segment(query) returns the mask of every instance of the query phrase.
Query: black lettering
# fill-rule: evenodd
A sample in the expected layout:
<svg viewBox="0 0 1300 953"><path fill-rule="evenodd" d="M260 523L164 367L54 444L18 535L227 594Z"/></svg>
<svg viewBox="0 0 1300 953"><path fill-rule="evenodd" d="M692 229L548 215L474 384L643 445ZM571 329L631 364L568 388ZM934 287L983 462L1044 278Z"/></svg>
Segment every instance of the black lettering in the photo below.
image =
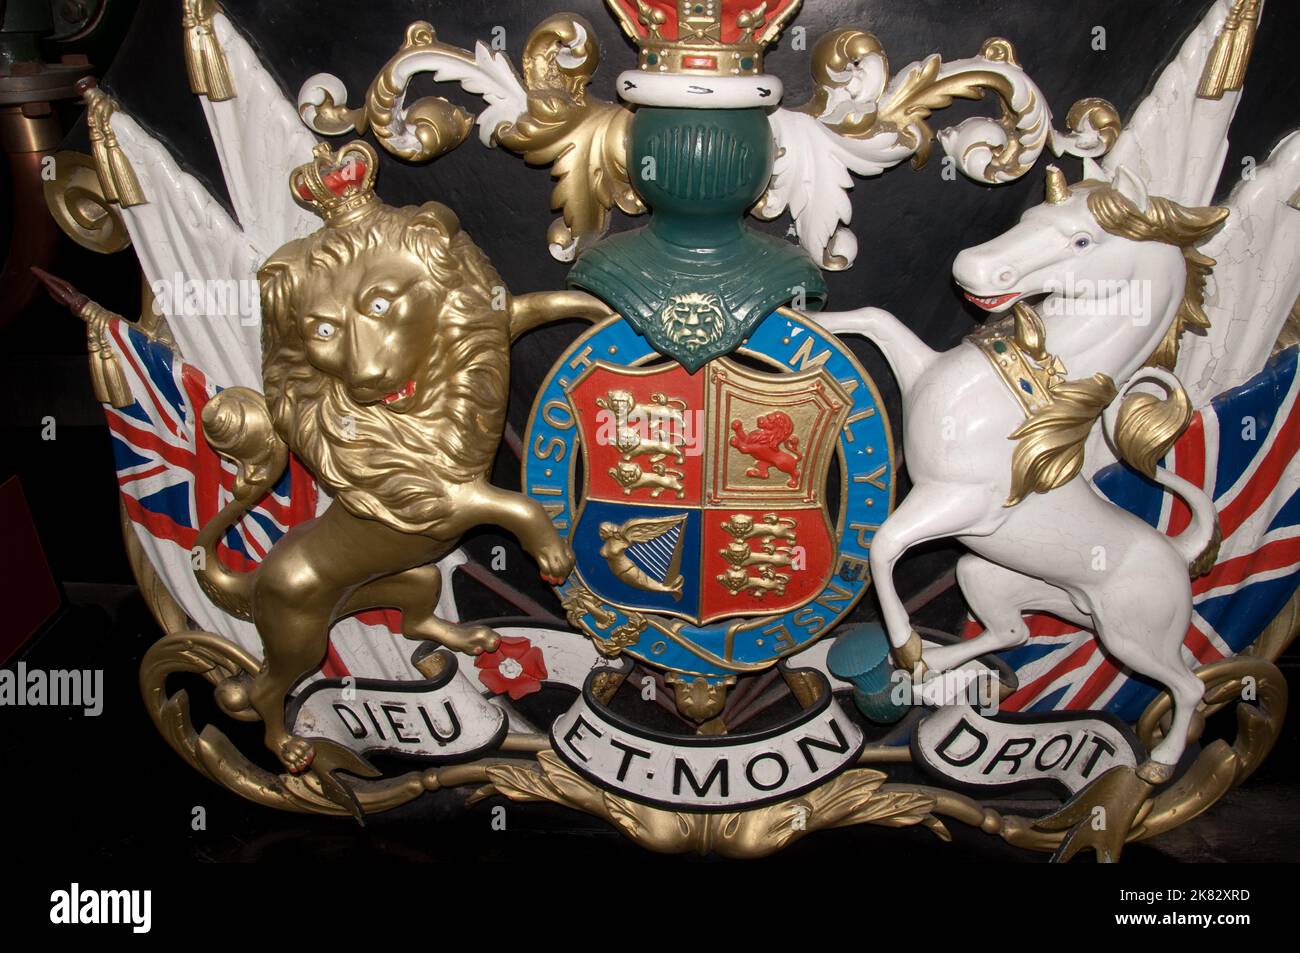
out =
<svg viewBox="0 0 1300 953"><path fill-rule="evenodd" d="M394 717L395 714L406 715L406 710L404 706L395 702L383 702L380 707L383 712L396 740L407 744L418 743L420 739L416 737L408 737L402 733L406 725Z"/></svg>
<svg viewBox="0 0 1300 953"><path fill-rule="evenodd" d="M456 740L462 734L462 726L454 708L450 701L444 701L444 709L448 717L451 728L444 734L433 721L428 712L422 705L418 707L423 720L431 735L442 747Z"/></svg>
<svg viewBox="0 0 1300 953"><path fill-rule="evenodd" d="M745 770L747 780L755 788L761 791L769 791L780 787L786 780L789 774L789 767L784 757L779 752L767 752L758 755L749 761ZM765 760L772 760L779 766L780 775L775 782L767 784L759 783L754 774L755 766Z"/></svg>
<svg viewBox="0 0 1300 953"><path fill-rule="evenodd" d="M729 794L729 760L723 757L717 761L702 785L697 780L688 763L678 756L674 762L673 795L681 794L681 782L684 777L698 797L705 797L716 779L720 781L719 796L726 798Z"/></svg>
<svg viewBox="0 0 1300 953"><path fill-rule="evenodd" d="M649 758L652 753L626 745L617 738L611 736L609 743L613 747L624 752L624 756L621 762L616 776L618 781L624 781L633 757Z"/></svg>
<svg viewBox="0 0 1300 953"><path fill-rule="evenodd" d="M375 730L377 737L381 740L386 740L386 736L381 727L369 702L367 702L362 704Z"/></svg>
<svg viewBox="0 0 1300 953"><path fill-rule="evenodd" d="M347 706L341 703L333 703L333 708L340 721L349 732L354 739L361 739L366 737L367 731L360 717Z"/></svg>
<svg viewBox="0 0 1300 953"><path fill-rule="evenodd" d="M935 748L935 755L953 767L965 767L975 762L983 753L987 747L988 737L971 725L963 718ZM977 739L978 745L972 754L960 759L949 757L947 751L964 733L968 733Z"/></svg>
<svg viewBox="0 0 1300 953"><path fill-rule="evenodd" d="M596 737L601 737L602 733L594 726L587 722L582 715L578 714L573 725L566 733L563 740L572 752L583 761L588 761L589 757L576 747L574 740L581 740L581 732L584 727Z"/></svg>
<svg viewBox="0 0 1300 953"><path fill-rule="evenodd" d="M811 749L815 748L838 754L846 754L849 750L849 744L836 720L832 717L829 726L836 739L836 743L829 742L821 739L807 736L799 738L797 744L807 763L810 771L818 771L819 767Z"/></svg>
<svg viewBox="0 0 1300 953"><path fill-rule="evenodd" d="M1085 730L1080 737L1078 745L1074 749L1068 761L1063 765L1062 770L1068 770L1076 759L1078 755L1082 750L1088 738L1088 734Z"/></svg>
<svg viewBox="0 0 1300 953"><path fill-rule="evenodd" d="M1091 738L1096 748L1080 770L1080 776L1085 779L1089 777L1103 753L1113 755L1116 750L1114 746L1100 736L1094 736Z"/></svg>
<svg viewBox="0 0 1300 953"><path fill-rule="evenodd" d="M1020 770L1021 762L1035 746L1034 738L1009 738L999 751L984 768L982 773L986 775L991 774L1000 761L1007 761L1013 765L1007 773L1012 777ZM1012 750L1014 746L1023 746L1017 751Z"/></svg>
<svg viewBox="0 0 1300 953"><path fill-rule="evenodd" d="M1064 733L1053 737L1042 746L1035 758L1035 766L1040 770L1045 771L1055 767L1070 751L1072 747L1072 739L1069 733ZM1044 763L1045 757L1050 749L1056 742L1064 742L1064 748L1058 757L1048 765Z"/></svg>

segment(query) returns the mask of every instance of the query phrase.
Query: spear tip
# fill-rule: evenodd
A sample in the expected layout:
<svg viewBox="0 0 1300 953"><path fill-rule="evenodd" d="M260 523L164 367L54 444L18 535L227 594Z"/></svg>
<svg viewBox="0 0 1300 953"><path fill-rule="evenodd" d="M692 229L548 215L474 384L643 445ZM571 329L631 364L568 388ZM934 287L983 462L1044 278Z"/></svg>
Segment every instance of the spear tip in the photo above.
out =
<svg viewBox="0 0 1300 953"><path fill-rule="evenodd" d="M67 307L76 315L80 317L89 303L88 297L80 292L69 282L53 275L36 266L32 266L31 271L45 286L50 294L54 299Z"/></svg>

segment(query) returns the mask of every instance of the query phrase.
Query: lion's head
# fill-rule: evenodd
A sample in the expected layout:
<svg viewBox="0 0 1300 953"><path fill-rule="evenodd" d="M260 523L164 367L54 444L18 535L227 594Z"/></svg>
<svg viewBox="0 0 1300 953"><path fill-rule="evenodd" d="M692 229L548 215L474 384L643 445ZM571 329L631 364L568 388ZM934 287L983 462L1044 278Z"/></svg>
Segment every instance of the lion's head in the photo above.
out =
<svg viewBox="0 0 1300 953"><path fill-rule="evenodd" d="M793 422L786 413L776 411L757 418L757 430L750 433L750 443L778 447L785 443L790 437L793 432Z"/></svg>
<svg viewBox="0 0 1300 953"><path fill-rule="evenodd" d="M433 202L399 209L376 203L366 214L337 227L327 227L278 249L259 271L263 316L263 369L266 398L278 433L350 511L410 533L434 529L446 511L446 485L463 483L484 474L494 457L504 422L509 367L509 312L503 282L448 208Z"/></svg>
<svg viewBox="0 0 1300 953"><path fill-rule="evenodd" d="M636 406L635 398L629 390L611 390L603 397L598 398L595 402L598 407L607 410L615 416L616 420L623 421L627 420Z"/></svg>
<svg viewBox="0 0 1300 953"><path fill-rule="evenodd" d="M674 297L661 311L660 319L665 335L685 352L691 354L705 350L720 341L726 329L726 320L718 296L705 293L691 292Z"/></svg>
<svg viewBox="0 0 1300 953"><path fill-rule="evenodd" d="M625 487L634 487L642 478L644 473L641 467L635 463L623 462L618 462L615 467L609 469L608 475L616 481Z"/></svg>
<svg viewBox="0 0 1300 953"><path fill-rule="evenodd" d="M737 513L731 515L728 521L722 524L722 528L738 538L743 539L750 535L754 526L753 516Z"/></svg>

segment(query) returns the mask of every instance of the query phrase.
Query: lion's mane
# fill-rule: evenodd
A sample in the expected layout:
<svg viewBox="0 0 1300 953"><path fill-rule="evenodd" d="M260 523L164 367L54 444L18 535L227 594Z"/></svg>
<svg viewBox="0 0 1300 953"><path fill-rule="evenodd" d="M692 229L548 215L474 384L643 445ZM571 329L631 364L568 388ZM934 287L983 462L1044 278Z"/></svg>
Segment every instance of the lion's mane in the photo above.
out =
<svg viewBox="0 0 1300 953"><path fill-rule="evenodd" d="M353 515L376 519L400 531L435 535L448 510L447 485L463 484L485 473L490 466L504 426L508 383L509 311L493 307L494 293L504 285L480 249L459 228L453 213L437 203L399 208L379 205L362 218L337 228L326 227L277 251L259 272L263 318L262 343L265 396L278 434ZM361 405L352 400L342 382L309 364L297 317L304 287L317 274L401 246L423 261L440 292L438 325L416 377L419 404L407 414L392 413L380 405Z"/></svg>
<svg viewBox="0 0 1300 953"><path fill-rule="evenodd" d="M781 412L777 411L760 418L755 429L750 431L746 441L749 445L779 448L788 440L793 432L793 424L789 417Z"/></svg>

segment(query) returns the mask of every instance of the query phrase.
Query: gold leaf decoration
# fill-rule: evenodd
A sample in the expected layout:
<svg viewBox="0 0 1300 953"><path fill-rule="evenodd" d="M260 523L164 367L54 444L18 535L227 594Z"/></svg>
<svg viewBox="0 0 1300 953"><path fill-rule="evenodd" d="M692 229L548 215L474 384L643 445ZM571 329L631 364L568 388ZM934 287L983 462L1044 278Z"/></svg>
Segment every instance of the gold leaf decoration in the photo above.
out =
<svg viewBox="0 0 1300 953"><path fill-rule="evenodd" d="M1016 177L1028 169L1032 162L1021 161L1030 143L1039 143L1046 134L1046 114L1033 96L1018 109L1014 105L1016 91L1011 79L990 69L969 68L941 76L943 65L940 55L932 54L919 64L913 64L905 77L879 109L873 133L882 125L894 128L903 142L914 149L913 166L920 169L928 161L934 134L927 121L933 112L949 107L955 98L980 100L988 90L997 96L1001 109L998 123L1006 133L1006 143L997 152L990 166L990 172L997 171ZM985 42L980 55L990 61L1018 66L1011 43L1005 39L993 38Z"/></svg>
<svg viewBox="0 0 1300 953"><path fill-rule="evenodd" d="M1116 396L1116 385L1107 375L1097 374L1086 380L1063 381L1052 388L1053 402L1036 412L1009 437L1019 441L1013 453L1011 491L1005 506L1016 505L1031 492L1046 492L1065 484L1079 473L1083 463L1084 445L1096 419Z"/></svg>
<svg viewBox="0 0 1300 953"><path fill-rule="evenodd" d="M425 97L409 105L404 104L409 79L408 63L423 54L434 52L467 65L475 64L474 56L466 51L439 41L431 25L422 20L408 25L402 45L375 79L368 92L365 111L348 109L327 94L317 110L319 130L342 132L353 126L361 133L369 126L379 142L386 150L408 161L426 161L447 153L462 143L474 125L474 119L464 110L441 97Z"/></svg>
<svg viewBox="0 0 1300 953"><path fill-rule="evenodd" d="M611 209L615 207L628 214L639 214L645 209L630 184L627 165L628 136L633 113L622 105L589 97L586 88L599 64L599 52L590 24L576 15L557 14L542 22L531 34L524 49L524 79L528 92L526 113L513 123L498 130L497 142L534 165L549 166L555 183L551 200L552 208L562 210L562 218L552 224L547 237L555 256L569 261L608 229Z"/></svg>
<svg viewBox="0 0 1300 953"><path fill-rule="evenodd" d="M212 723L197 733L192 723L185 690L168 696L165 683L170 674L181 672L200 674L217 687L216 698L226 713L242 720L256 719L244 696L246 680L258 671L257 662L235 644L219 636L199 631L178 631L163 637L150 648L140 666L140 686L148 711L159 733L182 758L200 773L238 795L263 806L297 812L346 815L347 810L324 796L315 776L276 775L254 764ZM439 769L428 772L410 772L396 777L355 783L355 796L367 813L395 808L440 785Z"/></svg>
<svg viewBox="0 0 1300 953"><path fill-rule="evenodd" d="M845 772L813 790L781 802L740 811L704 814L658 808L604 791L563 763L551 750L538 754L538 767L510 764L491 765L486 770L496 792L513 800L553 802L606 819L630 839L643 846L665 853L699 852L742 859L770 855L811 831L861 824L875 824L894 827L923 825L944 837L946 829L931 813L935 800L917 791L885 788L886 774L864 767Z"/></svg>
<svg viewBox="0 0 1300 953"><path fill-rule="evenodd" d="M54 177L45 181L43 188L47 207L64 232L81 246L100 253L109 254L128 247L131 242L119 210L105 197L94 160L88 155L72 151L60 151L54 155Z"/></svg>

